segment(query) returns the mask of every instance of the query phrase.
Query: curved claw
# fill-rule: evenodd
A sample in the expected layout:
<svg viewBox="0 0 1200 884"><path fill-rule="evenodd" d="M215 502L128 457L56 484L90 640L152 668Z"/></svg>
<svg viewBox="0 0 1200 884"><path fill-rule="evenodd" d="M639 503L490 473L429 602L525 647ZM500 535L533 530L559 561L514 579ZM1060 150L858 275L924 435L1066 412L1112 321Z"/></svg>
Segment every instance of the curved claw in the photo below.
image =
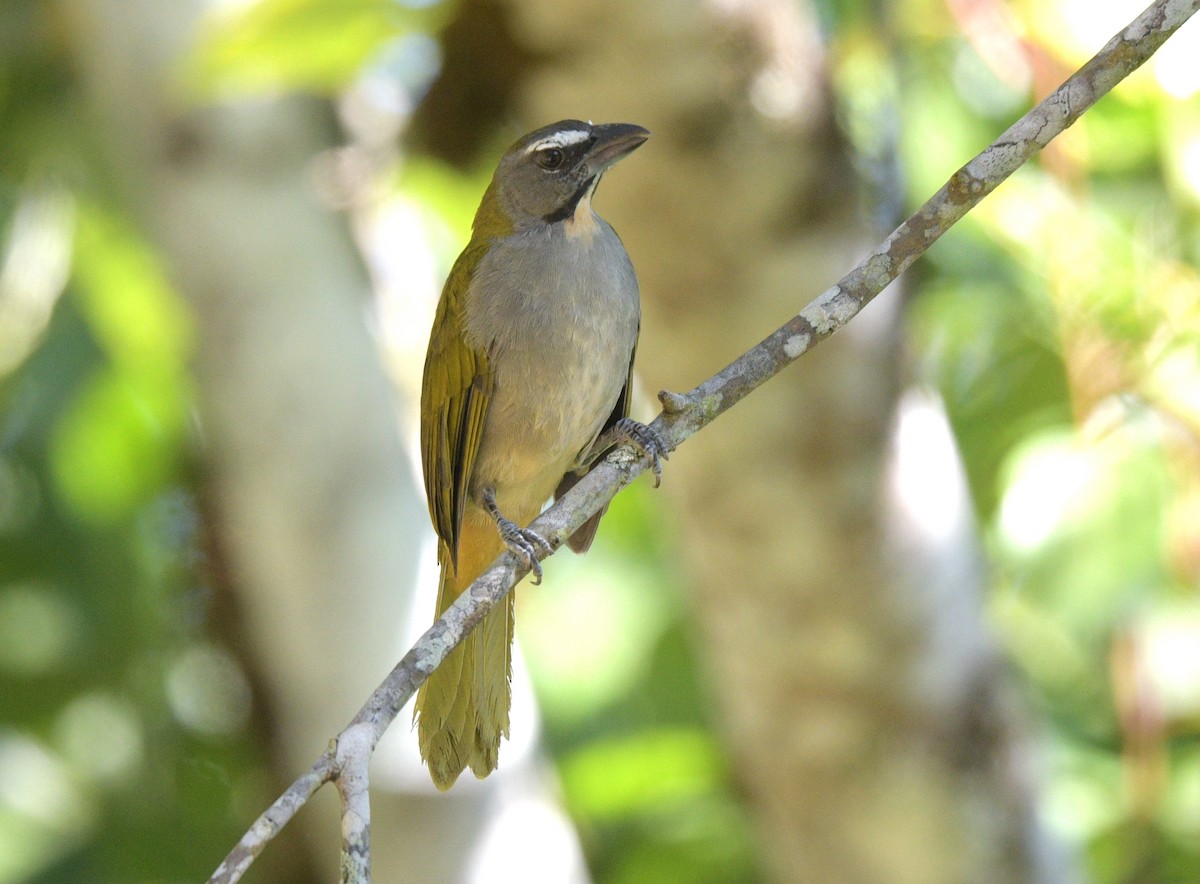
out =
<svg viewBox="0 0 1200 884"><path fill-rule="evenodd" d="M534 585L540 584L543 574L539 559L537 547L541 549L544 556L554 551L548 541L539 534L529 529L522 529L508 519L501 517L496 520L502 538L509 549L519 558L534 575Z"/></svg>
<svg viewBox="0 0 1200 884"><path fill-rule="evenodd" d="M651 468L654 474L656 488L660 487L662 472L661 461L668 460L669 449L666 440L651 426L626 417L621 419L615 423L613 429L617 437L639 449L651 459Z"/></svg>
<svg viewBox="0 0 1200 884"><path fill-rule="evenodd" d="M495 521L502 539L510 551L519 558L534 575L534 585L540 584L543 574L538 555L538 547L546 557L553 552L553 548L549 542L538 533L528 528L523 529L500 513L495 500L495 492L489 489L483 495L484 506Z"/></svg>

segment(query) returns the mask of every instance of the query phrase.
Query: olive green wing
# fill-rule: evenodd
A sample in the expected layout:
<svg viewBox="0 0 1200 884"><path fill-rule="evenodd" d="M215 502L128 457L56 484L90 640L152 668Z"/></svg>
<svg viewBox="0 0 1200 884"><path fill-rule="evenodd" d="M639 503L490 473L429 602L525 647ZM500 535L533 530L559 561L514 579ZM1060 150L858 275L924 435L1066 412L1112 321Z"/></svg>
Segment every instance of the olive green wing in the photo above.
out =
<svg viewBox="0 0 1200 884"><path fill-rule="evenodd" d="M421 399L421 448L424 478L430 514L436 531L445 544L456 567L461 524L468 501L470 479L477 454L492 393L494 377L485 350L473 345L466 339L463 303L474 273L487 248L486 243L468 247L459 257L446 282L436 312L425 365Z"/></svg>

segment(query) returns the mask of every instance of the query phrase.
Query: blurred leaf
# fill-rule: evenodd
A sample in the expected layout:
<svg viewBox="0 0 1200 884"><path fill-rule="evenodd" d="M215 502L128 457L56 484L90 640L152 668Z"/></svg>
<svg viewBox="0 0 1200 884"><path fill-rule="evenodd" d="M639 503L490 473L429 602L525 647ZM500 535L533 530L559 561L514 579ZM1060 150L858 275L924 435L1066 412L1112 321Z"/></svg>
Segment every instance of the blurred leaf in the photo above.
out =
<svg viewBox="0 0 1200 884"><path fill-rule="evenodd" d="M1070 423L1070 404L1062 358L1046 343L1052 334L1037 321L1041 312L1017 289L1002 289L983 279L963 279L953 286L947 283L926 288L914 302L911 319L918 346L943 397L963 457L975 505L986 520L999 502L999 469L1015 446L1035 430Z"/></svg>
<svg viewBox="0 0 1200 884"><path fill-rule="evenodd" d="M691 884L753 884L761 878L752 851L753 843L749 821L732 798L707 797L692 801L674 817L656 820L637 829L636 837L629 837L628 848L612 855L611 861L598 869L598 877L610 884L641 884L645 882Z"/></svg>
<svg viewBox="0 0 1200 884"><path fill-rule="evenodd" d="M572 812L592 820L606 820L654 810L716 791L723 777L723 766L717 745L712 735L700 730L648 730L633 736L597 741L564 758L560 766L563 787Z"/></svg>
<svg viewBox="0 0 1200 884"><path fill-rule="evenodd" d="M193 333L190 316L167 282L165 272L151 249L121 220L92 203L80 207L73 292L95 341L100 343L111 366L99 369L72 395L71 404L56 423L50 449L58 489L78 516L101 525L125 518L162 488L178 461L177 449L183 440L190 390L185 368L191 350Z"/></svg>
<svg viewBox="0 0 1200 884"><path fill-rule="evenodd" d="M1080 120L1084 137L1080 143L1086 144L1088 165L1098 176L1115 176L1155 172L1160 155L1159 107L1153 102L1130 103L1122 92L1106 98Z"/></svg>
<svg viewBox="0 0 1200 884"><path fill-rule="evenodd" d="M552 593L536 594L522 600L521 629L523 649L531 663L540 701L547 715L560 719L555 727L575 727L611 703L629 694L645 677L653 649L670 619L669 604L650 575L614 557L590 556L588 562L558 575L560 586Z"/></svg>
<svg viewBox="0 0 1200 884"><path fill-rule="evenodd" d="M264 92L303 91L329 94L345 86L359 73L367 60L387 42L414 29L429 30L436 26L443 12L427 4L406 4L393 0L256 0L242 7L217 9L211 16L184 70L184 85L201 96L236 94L240 96Z"/></svg>
<svg viewBox="0 0 1200 884"><path fill-rule="evenodd" d="M129 517L137 506L148 501L166 481L177 460L175 450L182 435L185 414L177 386L160 377L113 372L99 372L81 391L59 424L52 445L52 460L58 489L77 515L88 521L104 524Z"/></svg>
<svg viewBox="0 0 1200 884"><path fill-rule="evenodd" d="M905 176L911 201L919 205L939 188L962 164L987 145L995 136L995 124L977 116L955 91L949 74L962 45L961 39L940 40L908 58L901 70L899 87L901 123L899 148L905 159ZM944 22L944 13L929 17Z"/></svg>
<svg viewBox="0 0 1200 884"><path fill-rule="evenodd" d="M998 525L1002 547L998 552L1018 578L1024 596L1044 608L1076 635L1100 639L1108 635L1114 614L1124 617L1153 598L1152 592L1167 583L1160 542L1164 529L1164 515L1173 485L1161 452L1148 427L1143 432L1125 431L1112 434L1100 445L1080 446L1062 437L1032 437L1014 455Z"/></svg>
<svg viewBox="0 0 1200 884"><path fill-rule="evenodd" d="M172 290L158 256L125 223L93 204L84 204L80 210L76 247L76 277L81 304L93 336L103 345L109 358L124 369L174 375L178 381L191 355L194 333L190 314L177 294Z"/></svg>

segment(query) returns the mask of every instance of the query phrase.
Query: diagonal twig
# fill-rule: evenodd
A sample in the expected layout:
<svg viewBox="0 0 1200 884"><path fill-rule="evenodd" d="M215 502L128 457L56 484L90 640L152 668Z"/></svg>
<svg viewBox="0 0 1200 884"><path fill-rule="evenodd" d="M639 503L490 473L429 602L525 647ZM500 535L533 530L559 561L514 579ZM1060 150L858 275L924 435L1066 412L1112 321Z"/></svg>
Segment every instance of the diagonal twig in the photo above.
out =
<svg viewBox="0 0 1200 884"><path fill-rule="evenodd" d="M947 183L853 270L751 350L686 394L660 393L663 411L651 425L673 450L759 386L842 327L964 215L1141 64L1200 7L1200 0L1156 0L1057 90L1024 115L988 147L951 176ZM233 884L294 813L324 782L352 776L350 784L339 783L343 802L343 852L343 880L366 880L368 823L366 763L386 728L428 675L526 572L513 555L506 552L456 600L399 662L325 754L259 818L210 879L210 884ZM530 526L557 549L569 536L648 466L629 446L622 446L601 462ZM357 878L345 878L348 868L356 869Z"/></svg>
<svg viewBox="0 0 1200 884"><path fill-rule="evenodd" d="M332 747L317 759L309 771L298 779L258 818L209 879L209 884L231 884L238 881L263 849L318 789L333 778L335 765L334 748Z"/></svg>

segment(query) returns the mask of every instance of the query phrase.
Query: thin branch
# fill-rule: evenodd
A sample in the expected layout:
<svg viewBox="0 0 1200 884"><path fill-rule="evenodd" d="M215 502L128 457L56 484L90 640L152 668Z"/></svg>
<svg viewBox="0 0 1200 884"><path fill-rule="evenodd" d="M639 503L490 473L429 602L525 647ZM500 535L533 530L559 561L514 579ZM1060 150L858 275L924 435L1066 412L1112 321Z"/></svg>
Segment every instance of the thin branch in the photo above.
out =
<svg viewBox="0 0 1200 884"><path fill-rule="evenodd" d="M660 393L664 409L652 425L673 450L762 384L846 324L958 220L1141 64L1200 7L1200 0L1157 0L1068 80L951 177L944 186L858 266L763 341L687 394ZM463 593L405 655L338 738L337 764L329 751L259 819L209 881L232 884L296 810L326 780L352 775L357 778L352 790L343 789L344 825L347 817L360 812L362 841L344 841L343 881L367 878L345 878L347 863L368 857L351 855L366 846L366 762L383 732L427 676L526 572L512 554L505 553ZM530 526L556 548L648 466L630 447L624 445L595 467Z"/></svg>
<svg viewBox="0 0 1200 884"><path fill-rule="evenodd" d="M367 724L353 724L337 738L335 746L338 774L336 781L342 806L342 847L340 867L340 884L370 884L370 823L368 767L373 750L378 738Z"/></svg>
<svg viewBox="0 0 1200 884"><path fill-rule="evenodd" d="M313 765L308 772L295 781L254 823L209 879L209 884L235 884L242 876L269 841L275 837L315 792L335 777L335 747L331 746Z"/></svg>

